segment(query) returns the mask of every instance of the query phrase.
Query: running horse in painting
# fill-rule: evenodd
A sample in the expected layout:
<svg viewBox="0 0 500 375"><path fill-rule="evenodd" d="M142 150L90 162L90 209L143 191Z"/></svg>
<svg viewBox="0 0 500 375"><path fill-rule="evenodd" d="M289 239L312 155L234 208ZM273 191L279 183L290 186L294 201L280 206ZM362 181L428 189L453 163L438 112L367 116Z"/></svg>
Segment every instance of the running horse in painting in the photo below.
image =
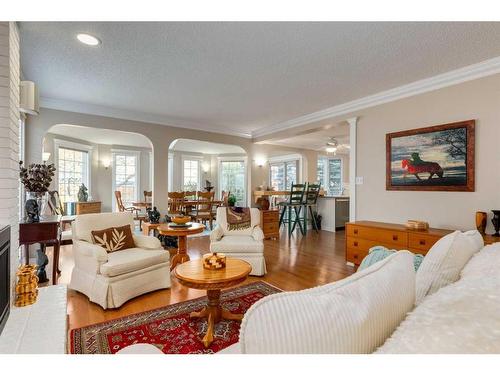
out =
<svg viewBox="0 0 500 375"><path fill-rule="evenodd" d="M422 180L419 175L419 173L429 173L429 181L433 176L434 174L440 178L444 177L443 176L443 170L439 164L435 162L431 162L423 161L420 157L418 153L413 153L411 159L406 159L402 160L402 167L404 170L404 179L409 174L413 174L419 181Z"/></svg>

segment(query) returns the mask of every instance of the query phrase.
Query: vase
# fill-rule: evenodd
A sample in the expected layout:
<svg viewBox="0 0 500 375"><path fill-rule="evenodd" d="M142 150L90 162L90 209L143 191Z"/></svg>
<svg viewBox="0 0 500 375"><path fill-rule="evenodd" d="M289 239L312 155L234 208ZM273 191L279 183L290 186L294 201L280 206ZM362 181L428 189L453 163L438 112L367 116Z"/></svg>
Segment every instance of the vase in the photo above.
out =
<svg viewBox="0 0 500 375"><path fill-rule="evenodd" d="M494 215L491 221L492 221L495 231L495 232L493 235L493 236L498 237L500 237L500 210L492 210L492 211Z"/></svg>
<svg viewBox="0 0 500 375"><path fill-rule="evenodd" d="M476 227L480 234L484 235L485 233L486 228L487 224L487 214L488 213L479 211L477 212L476 213L476 219L475 217L476 223Z"/></svg>

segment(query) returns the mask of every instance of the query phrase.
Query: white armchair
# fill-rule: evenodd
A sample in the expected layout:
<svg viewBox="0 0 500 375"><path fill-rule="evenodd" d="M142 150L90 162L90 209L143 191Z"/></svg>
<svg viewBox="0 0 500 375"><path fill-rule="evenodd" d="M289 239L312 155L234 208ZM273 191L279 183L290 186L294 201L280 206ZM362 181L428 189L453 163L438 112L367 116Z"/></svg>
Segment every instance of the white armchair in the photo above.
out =
<svg viewBox="0 0 500 375"><path fill-rule="evenodd" d="M260 226L260 211L255 208L251 208L251 224L250 228L242 230L228 230L226 215L226 207L219 207L217 210L216 225L210 236L210 252L221 252L230 257L241 259L247 261L252 267L251 275L261 276L266 274L266 267L264 255L264 245L263 243L264 235Z"/></svg>
<svg viewBox="0 0 500 375"><path fill-rule="evenodd" d="M73 251L75 263L69 287L88 296L91 301L100 305L105 309L118 307L128 300L142 294L156 290L171 287L169 252L163 249L160 242L157 238L139 235L134 235L134 242L137 247L108 253L102 247L92 243L91 230L98 230L130 224L134 228L133 214L129 213L104 213L100 214L94 214L78 215L72 226L73 240Z"/></svg>

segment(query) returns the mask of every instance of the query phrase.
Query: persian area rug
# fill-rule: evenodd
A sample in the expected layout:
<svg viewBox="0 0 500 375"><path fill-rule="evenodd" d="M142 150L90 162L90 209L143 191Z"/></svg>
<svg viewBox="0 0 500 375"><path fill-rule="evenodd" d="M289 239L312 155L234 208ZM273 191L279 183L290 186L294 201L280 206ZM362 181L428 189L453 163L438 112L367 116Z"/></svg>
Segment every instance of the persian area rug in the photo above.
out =
<svg viewBox="0 0 500 375"><path fill-rule="evenodd" d="M70 334L70 354L113 354L129 345L140 343L146 343L154 345L167 354L208 354L215 353L237 342L239 338L240 322L224 320L215 325L214 340L209 348L204 348L201 338L205 335L207 328L207 323L206 319L189 318L189 313L200 310L205 306L207 301L206 296L195 299L97 324L72 330ZM280 292L281 290L265 282L259 281L242 286L222 291L221 302L224 307L233 313L245 313L251 305L265 296Z"/></svg>

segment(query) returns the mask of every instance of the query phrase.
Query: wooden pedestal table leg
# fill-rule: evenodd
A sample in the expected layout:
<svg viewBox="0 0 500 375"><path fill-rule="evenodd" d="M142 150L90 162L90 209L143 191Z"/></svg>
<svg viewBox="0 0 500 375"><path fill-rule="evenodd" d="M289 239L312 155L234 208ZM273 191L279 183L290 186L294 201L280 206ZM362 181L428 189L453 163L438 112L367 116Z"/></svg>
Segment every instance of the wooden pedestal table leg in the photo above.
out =
<svg viewBox="0 0 500 375"><path fill-rule="evenodd" d="M59 241L56 241L53 248L53 256L52 275L52 284L55 285L57 284L58 273L59 263L59 258L60 246Z"/></svg>
<svg viewBox="0 0 500 375"><path fill-rule="evenodd" d="M178 249L177 254L174 255L171 261L171 270L173 270L177 265L178 264L186 262L190 260L190 258L188 254L187 253L187 236L178 236Z"/></svg>
<svg viewBox="0 0 500 375"><path fill-rule="evenodd" d="M202 340L202 341L206 349L209 347L213 341L215 326L221 319L242 321L243 314L235 314L221 307L220 300L221 290L207 290L207 294L208 300L207 306L198 312L193 312L190 314L190 318L207 318L208 325L207 326L207 331L205 335Z"/></svg>

